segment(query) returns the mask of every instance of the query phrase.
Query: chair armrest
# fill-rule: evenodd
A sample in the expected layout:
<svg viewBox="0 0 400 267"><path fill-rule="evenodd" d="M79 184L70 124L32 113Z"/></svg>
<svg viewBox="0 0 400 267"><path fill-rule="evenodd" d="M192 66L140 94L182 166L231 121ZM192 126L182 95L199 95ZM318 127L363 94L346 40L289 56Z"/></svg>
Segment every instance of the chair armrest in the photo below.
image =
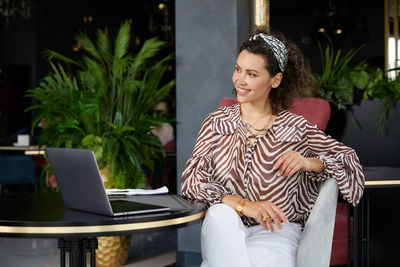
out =
<svg viewBox="0 0 400 267"><path fill-rule="evenodd" d="M318 198L305 225L299 245L297 255L297 267L320 267L329 266L330 260L334 226L336 213L338 194L338 188L337 181L333 179L328 179L320 185Z"/></svg>

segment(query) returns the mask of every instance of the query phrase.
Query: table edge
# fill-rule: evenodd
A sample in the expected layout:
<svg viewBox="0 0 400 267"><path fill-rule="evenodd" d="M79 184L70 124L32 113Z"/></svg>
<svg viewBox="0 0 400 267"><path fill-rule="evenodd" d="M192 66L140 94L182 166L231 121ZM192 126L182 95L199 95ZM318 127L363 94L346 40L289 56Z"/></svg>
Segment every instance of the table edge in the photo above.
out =
<svg viewBox="0 0 400 267"><path fill-rule="evenodd" d="M400 186L400 180L368 180L366 181L365 182L365 186L369 187L370 186L389 186L396 185Z"/></svg>
<svg viewBox="0 0 400 267"><path fill-rule="evenodd" d="M207 211L203 210L197 213L181 217L169 219L147 222L140 222L120 224L99 225L89 226L0 226L0 235L39 235L43 236L66 235L82 234L86 235L103 233L101 234L119 233L140 230L145 230L157 228L162 228L190 223L202 219L205 215Z"/></svg>

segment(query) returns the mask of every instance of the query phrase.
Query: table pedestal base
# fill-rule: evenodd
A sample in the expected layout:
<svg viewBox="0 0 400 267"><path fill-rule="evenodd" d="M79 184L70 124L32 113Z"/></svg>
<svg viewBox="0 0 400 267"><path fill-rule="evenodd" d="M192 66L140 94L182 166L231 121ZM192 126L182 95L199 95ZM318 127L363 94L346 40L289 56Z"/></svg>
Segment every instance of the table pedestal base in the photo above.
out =
<svg viewBox="0 0 400 267"><path fill-rule="evenodd" d="M66 267L65 263L66 251L69 255L69 267L86 267L87 259L87 253L91 254L90 255L90 267L96 267L96 250L98 247L98 241L96 237L92 238L78 238L58 239L58 248L60 251L60 267Z"/></svg>

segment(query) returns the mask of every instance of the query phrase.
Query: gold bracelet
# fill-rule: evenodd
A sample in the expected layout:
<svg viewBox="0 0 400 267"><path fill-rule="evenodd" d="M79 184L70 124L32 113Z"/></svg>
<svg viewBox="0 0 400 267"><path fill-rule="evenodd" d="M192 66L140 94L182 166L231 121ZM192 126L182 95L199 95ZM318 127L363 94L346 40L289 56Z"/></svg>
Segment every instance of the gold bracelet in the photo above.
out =
<svg viewBox="0 0 400 267"><path fill-rule="evenodd" d="M245 203L245 200L247 199L244 198L240 200L238 205L236 209L236 210L238 214L238 215L242 217L243 215L243 207Z"/></svg>

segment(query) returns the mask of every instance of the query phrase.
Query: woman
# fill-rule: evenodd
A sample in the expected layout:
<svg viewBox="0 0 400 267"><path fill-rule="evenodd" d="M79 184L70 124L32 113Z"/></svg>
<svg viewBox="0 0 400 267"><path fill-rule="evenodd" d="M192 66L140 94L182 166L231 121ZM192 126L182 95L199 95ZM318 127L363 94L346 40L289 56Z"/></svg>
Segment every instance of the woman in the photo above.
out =
<svg viewBox="0 0 400 267"><path fill-rule="evenodd" d="M355 151L326 135L315 126L307 122L303 117L292 114L287 109L298 92L306 87L309 81L304 65L303 57L294 44L285 39L282 35L269 33L263 28L257 28L241 46L232 79L237 95L238 104L218 109L206 117L200 129L194 150L183 171L181 193L184 197L206 201L210 204L202 229L202 245L203 267L241 266L295 266L297 249L302 229L318 196L317 183L329 178L337 179L342 197L355 206L362 196L364 185L364 175Z"/></svg>

